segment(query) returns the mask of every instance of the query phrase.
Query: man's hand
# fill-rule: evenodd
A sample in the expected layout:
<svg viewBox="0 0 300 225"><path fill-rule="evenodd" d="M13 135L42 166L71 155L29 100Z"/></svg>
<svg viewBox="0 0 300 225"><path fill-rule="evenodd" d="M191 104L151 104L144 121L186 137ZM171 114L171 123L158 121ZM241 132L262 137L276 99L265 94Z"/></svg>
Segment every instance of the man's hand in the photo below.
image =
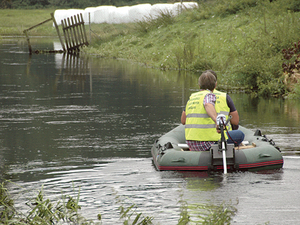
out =
<svg viewBox="0 0 300 225"><path fill-rule="evenodd" d="M225 123L226 122L226 118L225 115L221 114L219 114L216 118L216 125L217 133L221 133L220 126L221 125Z"/></svg>
<svg viewBox="0 0 300 225"><path fill-rule="evenodd" d="M226 120L226 118L224 114L219 114L216 119L216 124L219 126L225 124Z"/></svg>

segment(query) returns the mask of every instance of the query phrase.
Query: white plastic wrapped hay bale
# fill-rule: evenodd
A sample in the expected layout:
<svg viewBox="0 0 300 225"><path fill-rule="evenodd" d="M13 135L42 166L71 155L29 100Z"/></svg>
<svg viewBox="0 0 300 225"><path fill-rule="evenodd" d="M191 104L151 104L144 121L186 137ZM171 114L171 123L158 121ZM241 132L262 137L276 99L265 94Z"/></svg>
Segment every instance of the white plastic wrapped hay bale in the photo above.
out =
<svg viewBox="0 0 300 225"><path fill-rule="evenodd" d="M174 3L173 8L172 10L174 15L178 15L182 12L183 8L183 4L179 2L175 2L177 3Z"/></svg>
<svg viewBox="0 0 300 225"><path fill-rule="evenodd" d="M163 13L172 13L173 16L173 4L162 3L160 4L156 4L152 5L150 12L150 14L152 18L156 18Z"/></svg>
<svg viewBox="0 0 300 225"><path fill-rule="evenodd" d="M108 23L112 24L129 23L129 16L128 12L130 7L128 6L124 6L126 7L119 7L109 13L108 22Z"/></svg>
<svg viewBox="0 0 300 225"><path fill-rule="evenodd" d="M94 12L94 23L100 24L103 23L109 23L109 15L111 12L116 10L116 7L114 6L100 6L95 8L97 9Z"/></svg>
<svg viewBox="0 0 300 225"><path fill-rule="evenodd" d="M95 13L95 11L98 9L95 7L89 7L85 9L84 12L83 17L85 24L89 24L89 19L90 21L90 23L94 23Z"/></svg>
<svg viewBox="0 0 300 225"><path fill-rule="evenodd" d="M72 16L76 15L81 13L84 14L84 10L80 9L69 9L67 10L55 10L54 15L54 17L56 21L57 25L61 25L61 20L69 18Z"/></svg>
<svg viewBox="0 0 300 225"><path fill-rule="evenodd" d="M129 14L129 21L132 22L136 22L142 20L146 17L149 17L151 8L152 7L151 4L138 4L140 5L131 6L128 12Z"/></svg>
<svg viewBox="0 0 300 225"><path fill-rule="evenodd" d="M67 10L63 10L59 9L60 10L55 10L54 15L54 17L56 21L57 25L61 25L61 20L65 18L66 18L67 12Z"/></svg>

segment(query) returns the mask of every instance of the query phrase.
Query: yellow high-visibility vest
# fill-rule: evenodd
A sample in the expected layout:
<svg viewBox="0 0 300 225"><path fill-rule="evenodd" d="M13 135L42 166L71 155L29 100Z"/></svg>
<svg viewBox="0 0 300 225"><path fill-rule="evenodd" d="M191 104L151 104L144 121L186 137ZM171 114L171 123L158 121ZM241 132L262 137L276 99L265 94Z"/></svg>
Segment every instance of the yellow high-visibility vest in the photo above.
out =
<svg viewBox="0 0 300 225"><path fill-rule="evenodd" d="M230 109L227 104L227 98L226 100L227 94L227 93L216 90L215 90L212 92L216 95L216 99L215 108L217 113L220 114L224 114L226 116L226 120L227 120L229 115Z"/></svg>
<svg viewBox="0 0 300 225"><path fill-rule="evenodd" d="M203 105L203 101L206 94L210 93L210 91L204 90L192 94L189 99L186 106L186 117L185 132L186 140L203 141L218 141L220 138L220 134L216 130L216 125L214 121L209 117Z"/></svg>

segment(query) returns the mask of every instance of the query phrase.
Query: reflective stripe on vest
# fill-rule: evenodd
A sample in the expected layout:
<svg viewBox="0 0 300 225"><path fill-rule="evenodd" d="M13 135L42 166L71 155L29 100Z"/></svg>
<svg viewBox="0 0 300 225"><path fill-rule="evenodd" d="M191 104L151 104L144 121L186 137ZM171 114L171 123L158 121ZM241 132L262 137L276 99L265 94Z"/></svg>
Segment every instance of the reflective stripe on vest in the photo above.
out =
<svg viewBox="0 0 300 225"><path fill-rule="evenodd" d="M186 107L186 121L185 130L186 140L205 141L218 141L220 138L220 134L217 133L216 128L215 122L208 116L206 111L203 105L203 101L206 94L210 93L211 92L204 90L206 91L202 91L195 93L191 95Z"/></svg>
<svg viewBox="0 0 300 225"><path fill-rule="evenodd" d="M229 115L230 109L227 104L227 93L222 92L217 90L215 90L212 92L216 95L216 99L215 108L218 114L224 114L226 116L226 120L227 120ZM229 129L231 127L229 122L227 128Z"/></svg>

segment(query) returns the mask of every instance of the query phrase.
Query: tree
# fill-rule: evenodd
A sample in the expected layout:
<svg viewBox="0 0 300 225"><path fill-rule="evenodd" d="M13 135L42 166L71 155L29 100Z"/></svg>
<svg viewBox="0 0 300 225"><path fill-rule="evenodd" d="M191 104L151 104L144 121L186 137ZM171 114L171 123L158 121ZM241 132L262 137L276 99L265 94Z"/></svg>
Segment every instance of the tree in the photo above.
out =
<svg viewBox="0 0 300 225"><path fill-rule="evenodd" d="M10 0L4 0L0 1L0 8L5 9L13 8L12 7L12 1Z"/></svg>

